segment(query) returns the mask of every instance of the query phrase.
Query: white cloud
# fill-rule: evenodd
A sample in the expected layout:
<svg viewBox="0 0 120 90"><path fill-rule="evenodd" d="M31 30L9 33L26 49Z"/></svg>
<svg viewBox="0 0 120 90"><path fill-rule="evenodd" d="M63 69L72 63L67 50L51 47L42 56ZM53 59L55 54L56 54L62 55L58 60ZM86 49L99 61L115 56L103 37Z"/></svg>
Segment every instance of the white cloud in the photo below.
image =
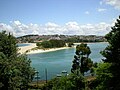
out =
<svg viewBox="0 0 120 90"><path fill-rule="evenodd" d="M81 25L81 27L84 31L85 35L103 35L107 34L110 30L111 25L109 24L104 23L101 23L97 24L91 24Z"/></svg>
<svg viewBox="0 0 120 90"><path fill-rule="evenodd" d="M102 23L94 24L87 24L81 25L76 22L70 22L66 23L62 26L55 23L53 23L49 22L44 25L33 24L31 23L27 25L22 23L19 21L15 22L17 21L14 21L9 24L11 25L3 24L5 23L0 23L0 31L5 30L10 32L14 34L12 35L18 36L16 37L30 34L33 34L46 35L53 34L51 35L56 34L72 35L103 35L107 34L110 30L110 28L112 24L108 24L103 22Z"/></svg>
<svg viewBox="0 0 120 90"><path fill-rule="evenodd" d="M77 22L69 22L67 23L66 24L66 28L69 30L79 30L79 26Z"/></svg>
<svg viewBox="0 0 120 90"><path fill-rule="evenodd" d="M103 0L103 3L113 6L115 9L120 9L120 0Z"/></svg>
<svg viewBox="0 0 120 90"><path fill-rule="evenodd" d="M101 6L103 3L102 1L99 2Z"/></svg>
<svg viewBox="0 0 120 90"><path fill-rule="evenodd" d="M15 34L14 30L13 32L13 27L12 27L9 25L2 23L0 23L0 32L4 30L6 30L8 32L12 33L14 36Z"/></svg>
<svg viewBox="0 0 120 90"><path fill-rule="evenodd" d="M17 25L21 25L20 21L15 21L13 22Z"/></svg>
<svg viewBox="0 0 120 90"><path fill-rule="evenodd" d="M45 24L47 27L57 27L60 26L56 24L51 22L49 22Z"/></svg>
<svg viewBox="0 0 120 90"><path fill-rule="evenodd" d="M50 22L49 22L44 25L42 25L42 29L44 30L45 34L55 34L60 33L61 28L62 27L54 23ZM40 28L41 28L41 27L40 26Z"/></svg>
<svg viewBox="0 0 120 90"><path fill-rule="evenodd" d="M77 35L83 35L84 33L82 29L81 29L79 24L76 22L69 22L65 24L64 29L66 30L65 33L70 35L74 35L72 34Z"/></svg>
<svg viewBox="0 0 120 90"><path fill-rule="evenodd" d="M87 15L91 13L88 11L86 11L85 14L87 14Z"/></svg>
<svg viewBox="0 0 120 90"><path fill-rule="evenodd" d="M98 8L97 12L98 11L99 12L103 12L107 10L107 9L102 8Z"/></svg>

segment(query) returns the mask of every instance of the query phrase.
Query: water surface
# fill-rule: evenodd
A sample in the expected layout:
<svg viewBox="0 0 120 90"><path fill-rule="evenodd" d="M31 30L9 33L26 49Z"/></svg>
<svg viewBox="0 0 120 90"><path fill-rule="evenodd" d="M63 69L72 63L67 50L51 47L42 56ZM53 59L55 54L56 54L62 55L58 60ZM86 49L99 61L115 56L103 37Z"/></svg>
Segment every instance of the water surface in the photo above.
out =
<svg viewBox="0 0 120 90"><path fill-rule="evenodd" d="M47 75L48 79L50 79L54 77L56 77L56 75L61 73L64 70L66 70L69 74L71 69L74 53L75 55L75 48L70 48L68 49L60 50L51 52L47 52L43 53L31 54L27 56L31 59L32 63L31 62L32 67L34 67L38 72L39 70L39 75L41 78L41 80L44 80L45 78L45 69L47 69ZM103 57L102 56L100 53L100 51L102 51L107 45L107 43L88 43L88 47L89 46L91 50L91 54L90 57L93 61L94 62L100 62Z"/></svg>
<svg viewBox="0 0 120 90"><path fill-rule="evenodd" d="M29 45L31 44L27 43L29 44L25 43L20 43L16 45L18 45L18 47L30 46Z"/></svg>

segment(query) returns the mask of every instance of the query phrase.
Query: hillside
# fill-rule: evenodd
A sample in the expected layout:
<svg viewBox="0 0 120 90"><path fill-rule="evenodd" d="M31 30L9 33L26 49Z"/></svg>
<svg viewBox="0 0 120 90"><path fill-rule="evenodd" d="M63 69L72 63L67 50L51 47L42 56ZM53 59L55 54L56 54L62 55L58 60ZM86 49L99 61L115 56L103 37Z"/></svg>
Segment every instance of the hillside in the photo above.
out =
<svg viewBox="0 0 120 90"><path fill-rule="evenodd" d="M19 43L27 43L25 42L29 43L36 42L48 41L53 39L58 40L62 40L66 42L71 42L75 43L80 42L102 42L106 41L104 37L104 36L89 35L88 36L80 35L71 35L73 36L69 35L24 35L26 36L17 37L18 44Z"/></svg>

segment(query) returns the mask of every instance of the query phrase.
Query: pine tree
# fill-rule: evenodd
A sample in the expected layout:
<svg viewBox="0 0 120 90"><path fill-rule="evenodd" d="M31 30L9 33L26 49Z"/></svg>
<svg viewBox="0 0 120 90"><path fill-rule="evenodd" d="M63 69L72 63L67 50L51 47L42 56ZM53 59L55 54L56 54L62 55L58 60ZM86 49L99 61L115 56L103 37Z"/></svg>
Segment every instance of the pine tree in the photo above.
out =
<svg viewBox="0 0 120 90"><path fill-rule="evenodd" d="M106 58L103 60L106 64L107 61L107 63L111 63L112 64L109 69L110 73L111 71L112 77L108 82L108 87L107 85L108 90L110 89L114 90L112 89L116 90L120 90L120 69L119 71L120 67L120 15L115 24L111 29L113 29L104 37L108 40L107 41L109 44L102 53L102 55Z"/></svg>
<svg viewBox="0 0 120 90"><path fill-rule="evenodd" d="M18 49L17 47L16 38L9 33L8 35L5 31L1 32L0 33L0 83L1 87L0 85L0 90L27 90L28 88L28 84L32 79L34 75L34 70L30 65L30 60L24 55L19 54L17 53Z"/></svg>
<svg viewBox="0 0 120 90"><path fill-rule="evenodd" d="M89 69L90 71L90 69L93 65L93 63L89 57L89 56L91 52L90 48L88 47L90 46L86 46L88 45L83 43L81 44L76 46L76 53L75 54L77 55L74 55L74 58L72 67L71 71L73 74L76 70L80 70L81 74L85 75L83 74L88 71Z"/></svg>

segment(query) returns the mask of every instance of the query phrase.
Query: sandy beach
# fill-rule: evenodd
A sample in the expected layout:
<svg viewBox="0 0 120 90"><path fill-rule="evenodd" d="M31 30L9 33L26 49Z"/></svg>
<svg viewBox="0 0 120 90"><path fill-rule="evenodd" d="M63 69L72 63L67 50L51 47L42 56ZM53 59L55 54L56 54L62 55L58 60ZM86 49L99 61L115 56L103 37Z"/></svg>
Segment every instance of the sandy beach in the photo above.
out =
<svg viewBox="0 0 120 90"><path fill-rule="evenodd" d="M44 49L31 50L33 48L37 47L35 43L29 43L29 45L27 46L19 47L20 50L18 52L22 54L27 53L25 54L32 54L39 53L50 52L64 49L68 49L70 47L67 47L55 48L43 50ZM26 53L27 50L28 51L29 49L30 51Z"/></svg>
<svg viewBox="0 0 120 90"><path fill-rule="evenodd" d="M27 50L31 50L33 48L37 47L35 43L24 43L26 44L30 44L27 46L18 47L19 49L19 51L18 52L22 54L26 52Z"/></svg>
<svg viewBox="0 0 120 90"><path fill-rule="evenodd" d="M50 52L59 50L71 48L69 47L64 47L58 48L54 48L43 50L44 49L31 50L32 49L38 46L36 46L36 43L25 43L30 45L26 46L20 47L17 47L21 50L17 51L22 54L27 53L25 54L32 54L39 53ZM76 45L82 44L80 43L74 43L74 47L75 49ZM105 42L99 42L102 43L107 43ZM26 51L28 51L29 49L29 52L26 53Z"/></svg>

